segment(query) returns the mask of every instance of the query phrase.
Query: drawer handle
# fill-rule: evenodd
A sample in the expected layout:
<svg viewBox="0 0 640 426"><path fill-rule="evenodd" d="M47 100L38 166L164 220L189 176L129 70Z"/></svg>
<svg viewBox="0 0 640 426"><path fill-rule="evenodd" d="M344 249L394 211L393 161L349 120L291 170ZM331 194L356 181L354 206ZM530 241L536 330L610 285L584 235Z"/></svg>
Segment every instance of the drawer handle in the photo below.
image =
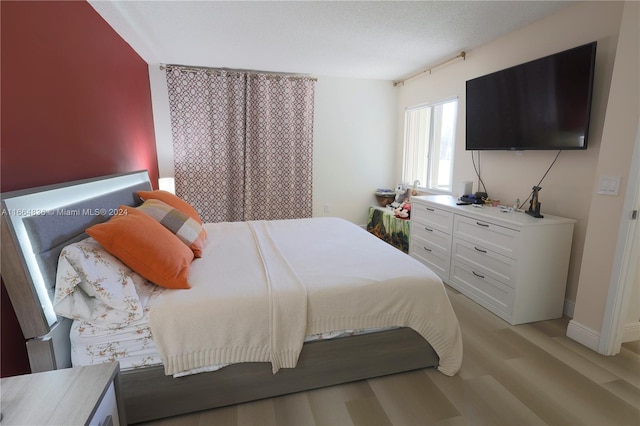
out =
<svg viewBox="0 0 640 426"><path fill-rule="evenodd" d="M424 227L425 230L429 232L433 232L433 229L427 228L429 227Z"/></svg>
<svg viewBox="0 0 640 426"><path fill-rule="evenodd" d="M427 207L425 207L427 211L429 211L434 212L435 210L435 209Z"/></svg>
<svg viewBox="0 0 640 426"><path fill-rule="evenodd" d="M424 250L428 252L432 252L432 250L428 248L423 246Z"/></svg>
<svg viewBox="0 0 640 426"><path fill-rule="evenodd" d="M482 279L483 279L486 277L474 271L472 271L473 274L478 277Z"/></svg>
<svg viewBox="0 0 640 426"><path fill-rule="evenodd" d="M479 252L484 253L485 253L486 255L487 251L479 248L475 246L474 245L474 249Z"/></svg>
<svg viewBox="0 0 640 426"><path fill-rule="evenodd" d="M482 223L480 222L476 222L477 225L484 227L489 227L489 224Z"/></svg>

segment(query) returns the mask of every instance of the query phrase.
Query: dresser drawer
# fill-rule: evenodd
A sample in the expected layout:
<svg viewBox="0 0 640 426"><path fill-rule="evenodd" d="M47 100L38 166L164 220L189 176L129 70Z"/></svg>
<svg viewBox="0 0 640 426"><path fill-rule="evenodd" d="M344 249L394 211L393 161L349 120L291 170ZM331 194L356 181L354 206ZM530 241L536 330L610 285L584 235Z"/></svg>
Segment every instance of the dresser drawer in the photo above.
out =
<svg viewBox="0 0 640 426"><path fill-rule="evenodd" d="M509 257L514 259L518 259L518 253L520 232L516 230L508 228L478 219L460 215L455 215L454 226L454 236L469 242L473 244L477 244L492 251Z"/></svg>
<svg viewBox="0 0 640 426"><path fill-rule="evenodd" d="M451 247L451 235L417 222L411 222L411 238L416 240L416 244L420 245L421 244L427 245L432 249L441 252L443 256L450 257Z"/></svg>
<svg viewBox="0 0 640 426"><path fill-rule="evenodd" d="M449 277L450 257L445 255L440 251L432 249L428 244L421 244L421 241L412 237L411 241L409 254L416 259L428 267L439 276L444 281L448 281Z"/></svg>
<svg viewBox="0 0 640 426"><path fill-rule="evenodd" d="M418 203L412 203L411 217L412 225L414 221L427 226L432 229L436 229L445 233L451 234L453 221L453 214L452 212L436 208L428 204Z"/></svg>
<svg viewBox="0 0 640 426"><path fill-rule="evenodd" d="M464 294L478 302L500 316L510 322L513 309L514 291L513 289L487 275L475 271L470 266L458 261L453 261L451 270L450 279L452 285Z"/></svg>
<svg viewBox="0 0 640 426"><path fill-rule="evenodd" d="M460 239L456 238L453 240L452 255L453 260L468 264L474 270L481 274L490 276L494 279L503 283L512 288L515 288L518 262L510 258L490 250L480 244L473 244Z"/></svg>

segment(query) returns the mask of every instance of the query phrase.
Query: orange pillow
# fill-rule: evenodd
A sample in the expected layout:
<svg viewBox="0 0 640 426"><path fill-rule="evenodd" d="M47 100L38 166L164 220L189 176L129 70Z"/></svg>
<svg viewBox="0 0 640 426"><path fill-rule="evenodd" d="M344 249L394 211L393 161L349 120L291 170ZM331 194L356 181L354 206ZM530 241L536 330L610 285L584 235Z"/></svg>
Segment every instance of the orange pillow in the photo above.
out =
<svg viewBox="0 0 640 426"><path fill-rule="evenodd" d="M146 214L139 210L125 206L120 206L120 210L126 213L112 217L109 221L87 228L86 233L95 239L110 253L115 256L140 275L157 285L168 288L179 289L187 289L191 287L188 282L189 268L194 256L192 250L181 241L169 230Z"/></svg>
<svg viewBox="0 0 640 426"><path fill-rule="evenodd" d="M198 213L190 204L173 194L167 191L161 190L156 190L154 191L138 191L137 195L144 201L151 199L156 199L161 201L180 211L181 211L195 220L201 225L203 222Z"/></svg>

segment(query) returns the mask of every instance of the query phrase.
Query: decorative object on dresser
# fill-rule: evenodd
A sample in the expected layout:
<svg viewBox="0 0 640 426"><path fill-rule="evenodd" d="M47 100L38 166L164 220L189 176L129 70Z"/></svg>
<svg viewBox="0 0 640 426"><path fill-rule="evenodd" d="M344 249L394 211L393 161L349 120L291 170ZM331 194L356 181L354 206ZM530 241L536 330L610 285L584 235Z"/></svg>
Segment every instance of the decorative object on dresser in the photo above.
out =
<svg viewBox="0 0 640 426"><path fill-rule="evenodd" d="M1 379L2 395L1 406L2 424L13 425L23 424L28 425L103 425L118 426L127 424L125 413L120 394L120 375L118 362L50 371L5 378Z"/></svg>
<svg viewBox="0 0 640 426"><path fill-rule="evenodd" d="M529 209L524 212L531 216L537 218L543 218L544 216L540 214L541 204L539 201L539 192L542 188L538 186L534 186L532 189L532 193L531 198L530 205Z"/></svg>
<svg viewBox="0 0 640 426"><path fill-rule="evenodd" d="M455 197L436 195L413 197L409 254L424 263L436 272L446 283L464 294L511 324L518 324L557 318L562 316L574 224L577 220L549 215L541 219L510 209L488 206L458 205Z"/></svg>

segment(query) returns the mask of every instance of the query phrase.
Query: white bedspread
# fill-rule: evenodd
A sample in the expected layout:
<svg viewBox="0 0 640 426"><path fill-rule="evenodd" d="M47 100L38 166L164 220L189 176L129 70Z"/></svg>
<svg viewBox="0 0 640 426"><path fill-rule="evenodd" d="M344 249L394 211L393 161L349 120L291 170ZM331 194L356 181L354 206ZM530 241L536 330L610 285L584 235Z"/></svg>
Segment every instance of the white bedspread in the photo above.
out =
<svg viewBox="0 0 640 426"><path fill-rule="evenodd" d="M184 291L166 292L158 297L150 312L150 324L155 343L164 362L166 375L214 364L242 362L271 362L274 373L281 367L294 368L305 338L307 311L307 298L305 289L289 266L270 236L267 222L256 222L221 223L206 229L211 231L201 258L193 262L189 280L192 288Z"/></svg>
<svg viewBox="0 0 640 426"><path fill-rule="evenodd" d="M454 375L461 366L462 344L458 323L440 279L424 265L345 220L334 217L278 221L205 224L208 235L202 258L193 261L189 279L192 289L162 292L150 310L150 324L154 340L164 363L166 375L213 364L239 362L272 362L273 369L294 367L306 335L337 330L398 326L412 327L428 341L440 357L439 370L448 375Z"/></svg>

